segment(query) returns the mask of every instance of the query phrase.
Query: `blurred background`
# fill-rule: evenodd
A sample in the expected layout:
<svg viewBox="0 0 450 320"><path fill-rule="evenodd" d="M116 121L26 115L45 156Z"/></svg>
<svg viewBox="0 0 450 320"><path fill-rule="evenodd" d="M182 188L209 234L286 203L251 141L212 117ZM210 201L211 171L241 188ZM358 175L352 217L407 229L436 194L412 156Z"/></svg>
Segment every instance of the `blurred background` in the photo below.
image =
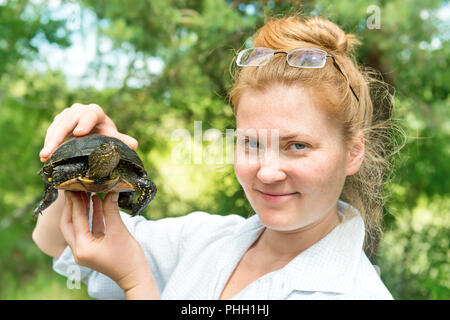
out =
<svg viewBox="0 0 450 320"><path fill-rule="evenodd" d="M52 259L40 252L31 239L34 222L31 217L33 209L43 195L43 184L36 173L41 166L38 154L43 145L46 130L55 115L75 103L98 103L115 122L119 130L139 140L138 151L158 189L158 195L144 214L150 219L184 215L196 209L223 215L233 213L248 216L251 210L229 164L183 164L172 159L173 147L180 143L171 136L175 129L186 129L193 135L195 120L202 120L202 131L215 127L225 135L225 130L234 128L231 107L227 104L226 91L230 84L229 64L235 51L249 44L249 37L263 24L266 17L295 11L301 8L307 16L320 15L340 25L345 31L357 34L363 45L355 52L358 62L381 71L385 81L395 88L395 119L407 134L406 145L395 159L395 172L385 191L389 196L385 212L384 234L371 261L378 266L383 281L396 299L450 299L449 239L450 187L450 122L449 111L450 5L448 1L384 1L378 0L318 1L144 0L28 1L0 0L0 299L88 299L85 286L68 290L65 279L51 270Z"/></svg>

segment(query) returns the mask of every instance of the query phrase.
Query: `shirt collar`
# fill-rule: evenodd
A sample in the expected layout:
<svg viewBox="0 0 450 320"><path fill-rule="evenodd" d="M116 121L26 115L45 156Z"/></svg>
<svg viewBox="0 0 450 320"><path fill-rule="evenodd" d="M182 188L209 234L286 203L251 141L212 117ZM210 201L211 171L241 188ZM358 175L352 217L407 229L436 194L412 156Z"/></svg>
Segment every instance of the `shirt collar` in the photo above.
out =
<svg viewBox="0 0 450 320"><path fill-rule="evenodd" d="M338 212L341 218L341 223L333 229L330 233L313 245L301 253L281 269L277 271L279 278L284 284L284 289L288 293L293 290L306 291L313 291L332 292L348 294L352 293L354 281L362 252L365 230L363 219L358 211L350 205L340 200L338 201ZM242 231L250 231L257 238L264 227L256 214L250 217Z"/></svg>

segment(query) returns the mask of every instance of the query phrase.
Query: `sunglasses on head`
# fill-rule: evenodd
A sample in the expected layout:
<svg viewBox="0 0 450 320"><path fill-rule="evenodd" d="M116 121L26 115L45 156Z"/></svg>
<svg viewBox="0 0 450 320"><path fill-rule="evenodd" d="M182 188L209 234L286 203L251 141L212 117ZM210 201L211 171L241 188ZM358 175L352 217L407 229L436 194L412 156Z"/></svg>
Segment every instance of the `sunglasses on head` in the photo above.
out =
<svg viewBox="0 0 450 320"><path fill-rule="evenodd" d="M240 67L265 66L274 55L282 53L286 54L286 60L289 66L300 68L321 68L325 66L327 57L331 57L334 65L344 77L349 85L350 88L358 103L359 99L354 90L350 84L348 79L337 63L334 57L321 49L304 47L302 48L297 48L287 51L279 51L264 47L255 47L240 51L237 55L236 64Z"/></svg>

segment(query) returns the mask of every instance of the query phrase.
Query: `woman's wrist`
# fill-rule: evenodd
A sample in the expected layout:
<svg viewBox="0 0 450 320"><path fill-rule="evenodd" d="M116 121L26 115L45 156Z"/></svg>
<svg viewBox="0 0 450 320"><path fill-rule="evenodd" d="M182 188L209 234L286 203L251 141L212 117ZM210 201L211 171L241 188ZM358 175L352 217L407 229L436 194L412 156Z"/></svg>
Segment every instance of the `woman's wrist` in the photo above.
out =
<svg viewBox="0 0 450 320"><path fill-rule="evenodd" d="M151 275L151 279L146 279L146 281L143 281L125 291L125 296L127 300L155 300L160 299L159 291L153 278Z"/></svg>
<svg viewBox="0 0 450 320"><path fill-rule="evenodd" d="M155 281L149 265L146 261L138 265L140 266L132 272L116 282L125 292L126 299L159 299L159 292Z"/></svg>

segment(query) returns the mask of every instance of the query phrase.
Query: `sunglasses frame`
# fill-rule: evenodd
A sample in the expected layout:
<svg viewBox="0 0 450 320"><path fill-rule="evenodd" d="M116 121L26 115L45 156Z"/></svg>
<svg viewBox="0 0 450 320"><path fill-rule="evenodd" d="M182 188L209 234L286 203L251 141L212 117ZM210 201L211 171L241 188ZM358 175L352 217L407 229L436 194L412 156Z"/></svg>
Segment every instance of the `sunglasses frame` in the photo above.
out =
<svg viewBox="0 0 450 320"><path fill-rule="evenodd" d="M302 68L322 68L325 66L327 57L331 57L334 65L341 74L343 75L347 82L352 93L358 102L359 104L359 99L351 85L347 77L343 72L341 68L334 58L334 56L321 49L308 47L296 48L292 49L288 51L276 50L270 48L264 47L256 47L252 48L245 49L239 52L236 57L236 64L240 67L251 67L251 65L244 65L239 63L241 58L244 53L250 50L259 49L263 49L267 50L268 49L272 51L266 62L255 66L262 66L266 65L269 61L275 54L279 54L283 53L286 54L286 60L288 64L293 67ZM305 51L310 50L322 53L325 58L323 64L319 66L300 66L292 65L289 61L289 55L294 52L299 51Z"/></svg>

